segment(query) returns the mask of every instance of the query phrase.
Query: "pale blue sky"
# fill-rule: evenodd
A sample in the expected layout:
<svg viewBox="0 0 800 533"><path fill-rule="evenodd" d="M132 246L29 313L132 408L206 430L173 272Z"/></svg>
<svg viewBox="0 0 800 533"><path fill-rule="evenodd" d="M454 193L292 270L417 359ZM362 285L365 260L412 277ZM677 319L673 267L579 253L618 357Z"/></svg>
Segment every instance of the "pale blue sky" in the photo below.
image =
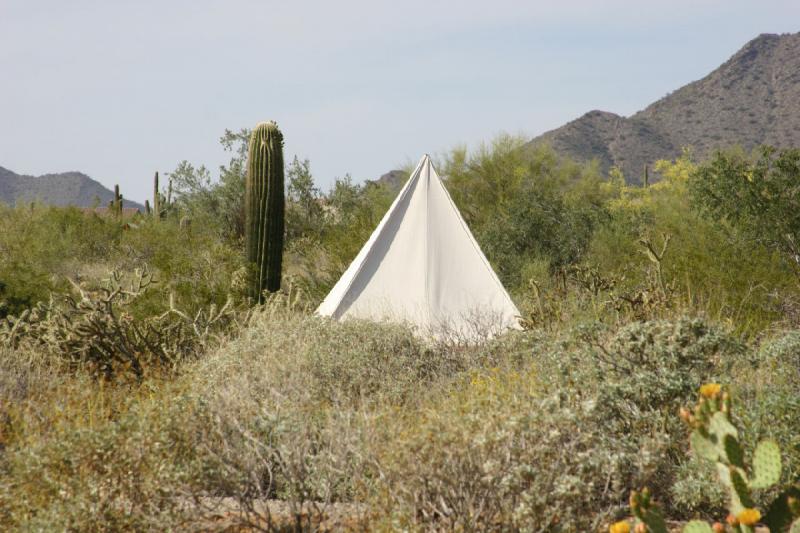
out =
<svg viewBox="0 0 800 533"><path fill-rule="evenodd" d="M426 152L440 153L462 142L472 146L503 131L534 136L597 108L628 116L671 91L708 73L759 33L800 32L800 0L723 0L514 2L505 0L420 1L162 0L0 0L0 165L27 175L80 169L110 187L118 181L127 197L142 201L150 194L152 171L170 172L182 158L215 169L227 159L218 142L225 128L251 127L260 120L275 119L285 133L287 160L295 154L310 159L316 180L326 189L336 177L349 173L357 180L375 177Z"/></svg>

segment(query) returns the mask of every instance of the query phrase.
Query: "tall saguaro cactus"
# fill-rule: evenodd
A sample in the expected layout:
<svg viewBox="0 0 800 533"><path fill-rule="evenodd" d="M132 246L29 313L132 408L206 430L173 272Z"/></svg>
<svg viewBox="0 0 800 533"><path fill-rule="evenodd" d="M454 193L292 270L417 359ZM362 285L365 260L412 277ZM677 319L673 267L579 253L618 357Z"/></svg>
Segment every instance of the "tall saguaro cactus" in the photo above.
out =
<svg viewBox="0 0 800 533"><path fill-rule="evenodd" d="M115 184L114 189L114 197L109 203L109 209L111 214L121 219L122 214L123 202L123 197L120 193L120 189L118 184Z"/></svg>
<svg viewBox="0 0 800 533"><path fill-rule="evenodd" d="M281 281L281 269L284 234L284 215L285 207L284 184L283 137L275 122L262 122L257 125L250 138L245 193L245 232L247 259L255 266L251 283L251 297L262 303L264 289L273 292L279 290Z"/></svg>
<svg viewBox="0 0 800 533"><path fill-rule="evenodd" d="M161 210L161 206L159 186L159 175L156 170L154 178L153 208L153 217L156 222L160 219Z"/></svg>

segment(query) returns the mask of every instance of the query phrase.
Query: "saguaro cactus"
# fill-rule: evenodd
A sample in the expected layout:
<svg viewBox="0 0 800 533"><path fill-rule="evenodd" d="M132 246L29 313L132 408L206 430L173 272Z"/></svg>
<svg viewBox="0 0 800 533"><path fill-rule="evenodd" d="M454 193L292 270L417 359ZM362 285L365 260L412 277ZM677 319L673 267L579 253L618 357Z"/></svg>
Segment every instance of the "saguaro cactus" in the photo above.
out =
<svg viewBox="0 0 800 533"><path fill-rule="evenodd" d="M254 266L253 276L250 284L252 297L259 302L263 302L263 290L274 292L280 289L284 231L284 214L285 208L284 185L283 136L274 122L258 123L250 138L245 193L245 234L247 258Z"/></svg>
<svg viewBox="0 0 800 533"><path fill-rule="evenodd" d="M160 218L161 210L161 206L159 186L159 175L156 170L154 178L153 206L153 217L157 222Z"/></svg>
<svg viewBox="0 0 800 533"><path fill-rule="evenodd" d="M115 183L114 190L114 198L109 202L109 206L111 213L115 216L119 218L122 216L123 198L120 192L119 185Z"/></svg>

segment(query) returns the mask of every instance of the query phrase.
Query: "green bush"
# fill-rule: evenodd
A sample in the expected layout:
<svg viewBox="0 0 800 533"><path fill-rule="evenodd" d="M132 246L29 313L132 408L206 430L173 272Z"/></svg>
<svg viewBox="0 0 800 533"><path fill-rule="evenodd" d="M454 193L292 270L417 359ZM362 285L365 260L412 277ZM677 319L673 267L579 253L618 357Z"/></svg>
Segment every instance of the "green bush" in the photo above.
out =
<svg viewBox="0 0 800 533"><path fill-rule="evenodd" d="M122 230L117 223L113 225L95 215L86 215L80 209L48 207L35 204L28 206L12 208L0 204L0 318L6 314L17 314L40 301L47 300L51 291L60 291L68 286L65 276L80 277L90 272L93 263L102 261L113 249Z"/></svg>

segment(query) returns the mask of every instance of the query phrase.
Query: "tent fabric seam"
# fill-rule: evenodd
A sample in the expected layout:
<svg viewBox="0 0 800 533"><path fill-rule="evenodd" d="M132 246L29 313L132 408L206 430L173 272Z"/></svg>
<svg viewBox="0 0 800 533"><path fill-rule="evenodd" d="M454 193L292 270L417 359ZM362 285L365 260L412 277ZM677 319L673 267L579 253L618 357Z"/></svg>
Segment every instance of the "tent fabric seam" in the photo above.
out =
<svg viewBox="0 0 800 533"><path fill-rule="evenodd" d="M390 206L384 216L381 220L378 227L374 230L375 238L373 242L377 241L383 233L391 215L392 215L395 207L400 204L408 193L411 184L415 177L418 179L417 171L421 171L422 165L422 161L404 186L401 192ZM335 305L334 309L331 315L336 319L342 305L350 291L353 285L358 278L365 264L372 253L371 247L364 256ZM368 241L373 240L371 234Z"/></svg>

